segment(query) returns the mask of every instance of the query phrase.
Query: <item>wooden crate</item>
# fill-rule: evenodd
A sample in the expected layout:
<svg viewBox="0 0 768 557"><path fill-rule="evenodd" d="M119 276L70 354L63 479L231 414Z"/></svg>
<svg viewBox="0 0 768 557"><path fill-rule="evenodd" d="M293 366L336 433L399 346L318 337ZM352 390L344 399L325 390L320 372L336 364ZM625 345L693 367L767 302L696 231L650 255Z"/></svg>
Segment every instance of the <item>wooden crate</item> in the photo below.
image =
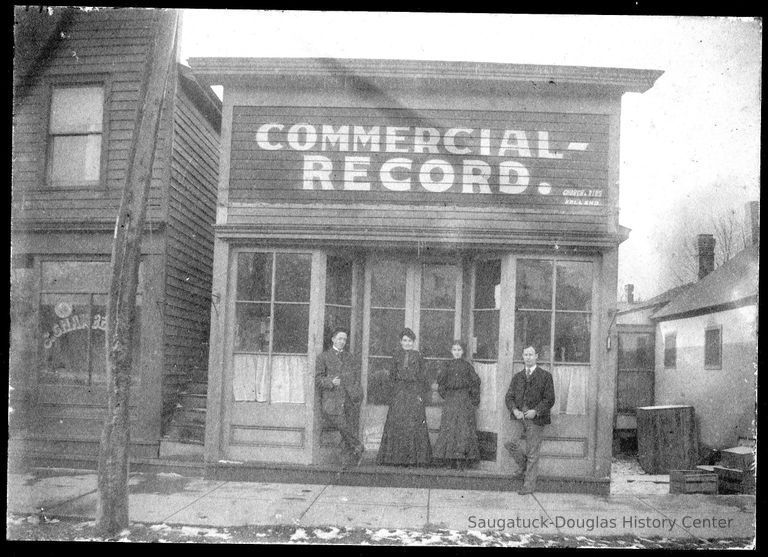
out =
<svg viewBox="0 0 768 557"><path fill-rule="evenodd" d="M744 471L753 469L754 457L754 449L750 447L744 447L740 446L727 449L721 450L721 465L726 468L743 470Z"/></svg>
<svg viewBox="0 0 768 557"><path fill-rule="evenodd" d="M718 494L718 474L698 469L692 470L670 470L670 475L669 492L677 494L688 493Z"/></svg>
<svg viewBox="0 0 768 557"><path fill-rule="evenodd" d="M729 468L722 466L712 466L718 478L718 493L723 494L755 494L755 476L754 471Z"/></svg>
<svg viewBox="0 0 768 557"><path fill-rule="evenodd" d="M674 406L637 407L638 461L645 472L651 474L667 474L671 470L691 470L698 464L698 441L694 417L694 408L690 406Z"/></svg>

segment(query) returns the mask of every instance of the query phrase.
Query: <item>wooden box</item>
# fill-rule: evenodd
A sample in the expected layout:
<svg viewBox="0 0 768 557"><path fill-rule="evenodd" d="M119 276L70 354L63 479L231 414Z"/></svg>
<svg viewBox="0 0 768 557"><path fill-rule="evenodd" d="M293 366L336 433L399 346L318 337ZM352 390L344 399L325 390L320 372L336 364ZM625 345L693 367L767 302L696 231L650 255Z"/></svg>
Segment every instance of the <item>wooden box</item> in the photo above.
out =
<svg viewBox="0 0 768 557"><path fill-rule="evenodd" d="M698 442L694 417L694 408L690 406L675 406L664 406L637 407L637 415L638 460L644 471L650 474L667 474L671 470L693 470L698 463Z"/></svg>
<svg viewBox="0 0 768 557"><path fill-rule="evenodd" d="M755 494L755 476L754 471L729 468L722 466L712 466L718 478L718 493L723 494Z"/></svg>
<svg viewBox="0 0 768 557"><path fill-rule="evenodd" d="M754 457L754 449L750 447L734 447L732 448L721 450L721 465L726 468L737 469L745 471L753 469Z"/></svg>
<svg viewBox="0 0 768 557"><path fill-rule="evenodd" d="M671 470L670 475L669 492L678 494L685 493L693 493L718 494L718 474L698 469L692 470Z"/></svg>

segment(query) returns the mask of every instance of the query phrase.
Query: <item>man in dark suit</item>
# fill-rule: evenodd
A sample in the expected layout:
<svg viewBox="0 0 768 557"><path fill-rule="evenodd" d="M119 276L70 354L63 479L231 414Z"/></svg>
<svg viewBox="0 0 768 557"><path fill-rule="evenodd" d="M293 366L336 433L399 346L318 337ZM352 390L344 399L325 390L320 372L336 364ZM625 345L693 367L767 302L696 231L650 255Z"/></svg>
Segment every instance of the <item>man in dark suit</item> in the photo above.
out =
<svg viewBox="0 0 768 557"><path fill-rule="evenodd" d="M513 420L520 424L513 439L505 445L519 466L519 473L514 477L524 479L523 486L519 494L529 494L535 491L538 472L539 452L545 426L551 423L550 411L555 401L554 385L552 375L537 365L538 355L536 350L532 345L523 349L523 357L525 368L513 376L505 398L505 402ZM524 445L520 442L524 431L526 439Z"/></svg>
<svg viewBox="0 0 768 557"><path fill-rule="evenodd" d="M344 468L353 463L358 466L362 460L365 447L358 438L357 423L363 393L354 366L351 354L344 350L347 340L347 334L344 329L336 328L331 335L332 347L317 356L314 382L321 392L321 410L324 421L338 431L341 435L342 457Z"/></svg>

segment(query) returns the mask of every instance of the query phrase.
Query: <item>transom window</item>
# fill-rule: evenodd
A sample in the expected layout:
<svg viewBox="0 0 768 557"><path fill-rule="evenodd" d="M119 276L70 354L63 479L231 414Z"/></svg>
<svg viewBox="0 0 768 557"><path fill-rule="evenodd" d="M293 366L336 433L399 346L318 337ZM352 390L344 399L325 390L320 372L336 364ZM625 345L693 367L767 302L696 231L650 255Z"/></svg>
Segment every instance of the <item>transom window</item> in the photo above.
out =
<svg viewBox="0 0 768 557"><path fill-rule="evenodd" d="M100 178L103 120L104 89L100 84L86 86L70 86L54 87L52 91L49 124L48 178L53 185L74 185L98 182Z"/></svg>

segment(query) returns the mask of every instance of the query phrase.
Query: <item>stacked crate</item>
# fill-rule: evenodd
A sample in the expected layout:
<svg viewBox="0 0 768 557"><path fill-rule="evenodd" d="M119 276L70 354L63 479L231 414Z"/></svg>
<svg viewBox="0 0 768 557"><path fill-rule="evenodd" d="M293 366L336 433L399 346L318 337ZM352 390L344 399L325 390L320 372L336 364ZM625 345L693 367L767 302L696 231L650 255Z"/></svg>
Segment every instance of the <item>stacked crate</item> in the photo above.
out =
<svg viewBox="0 0 768 557"><path fill-rule="evenodd" d="M746 446L739 446L721 451L721 464L713 467L713 471L718 475L718 492L722 494L729 493L755 494L755 482L754 449Z"/></svg>
<svg viewBox="0 0 768 557"><path fill-rule="evenodd" d="M690 470L671 470L670 475L669 492L674 494L693 493L718 494L718 474L700 469L692 469Z"/></svg>

